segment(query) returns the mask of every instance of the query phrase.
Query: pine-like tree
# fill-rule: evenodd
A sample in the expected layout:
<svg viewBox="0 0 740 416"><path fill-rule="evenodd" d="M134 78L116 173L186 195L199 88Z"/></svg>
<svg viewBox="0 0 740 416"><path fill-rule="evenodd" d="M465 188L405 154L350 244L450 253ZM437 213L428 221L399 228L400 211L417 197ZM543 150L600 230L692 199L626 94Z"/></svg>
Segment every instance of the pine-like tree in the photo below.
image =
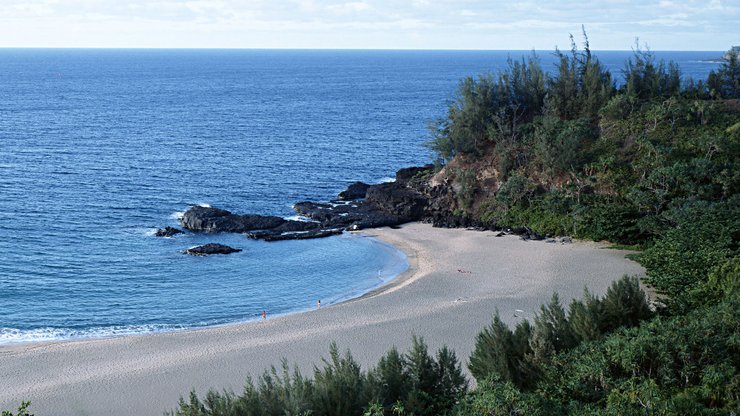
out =
<svg viewBox="0 0 740 416"><path fill-rule="evenodd" d="M575 300L570 304L568 317L570 325L574 335L578 342L588 342L600 338L602 333L603 311L602 305L600 299L584 288L583 300Z"/></svg>
<svg viewBox="0 0 740 416"><path fill-rule="evenodd" d="M512 381L514 378L514 370L511 364L512 360L513 346L513 333L509 328L500 318L498 310L496 310L491 324L483 329L477 336L474 350L469 360L468 367L474 377L480 382L494 374L503 380Z"/></svg>
<svg viewBox="0 0 740 416"><path fill-rule="evenodd" d="M368 404L364 399L363 389L365 382L365 375L348 350L344 356L340 356L336 344L332 343L330 347L330 360L323 359L325 366L321 369L315 366L314 375L313 409L316 414L331 416L339 416L362 415L362 409Z"/></svg>
<svg viewBox="0 0 740 416"><path fill-rule="evenodd" d="M423 339L413 336L411 350L405 354L406 371L409 382L409 392L405 401L405 408L407 413L419 416L426 415L436 415L435 406L435 399L434 395L437 382L436 364L433 358L428 354L428 348Z"/></svg>
<svg viewBox="0 0 740 416"><path fill-rule="evenodd" d="M548 361L550 357L559 352L572 348L576 342L557 293L554 293L549 304L541 306L540 313L534 318L534 325L530 342L530 347L532 351L528 358L529 363L535 367L539 367L543 365Z"/></svg>
<svg viewBox="0 0 740 416"><path fill-rule="evenodd" d="M652 317L652 312L648 304L646 295L639 285L639 281L637 277L624 276L623 278L612 283L602 301L603 309L603 320L602 331L606 332L623 326L628 327L635 326L641 321Z"/></svg>

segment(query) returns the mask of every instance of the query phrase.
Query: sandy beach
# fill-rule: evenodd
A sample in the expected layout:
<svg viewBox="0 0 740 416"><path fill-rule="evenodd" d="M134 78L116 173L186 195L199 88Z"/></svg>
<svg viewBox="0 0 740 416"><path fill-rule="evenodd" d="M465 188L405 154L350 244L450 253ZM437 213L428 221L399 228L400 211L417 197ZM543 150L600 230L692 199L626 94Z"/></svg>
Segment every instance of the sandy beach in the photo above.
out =
<svg viewBox="0 0 740 416"><path fill-rule="evenodd" d="M254 322L187 331L105 339L8 346L0 346L0 410L13 409L23 400L32 400L31 411L38 415L160 415L176 406L178 398L193 389L202 394L210 388L240 390L248 374L257 376L272 364L278 365L283 357L306 373L327 354L330 342L336 341L341 351L349 349L364 368L373 364L393 345L404 351L411 344L411 334L422 335L433 351L445 344L452 348L465 364L473 347L476 334L489 323L496 307L507 323L533 317L541 304L556 290L564 303L582 295L584 286L601 295L612 281L626 274L643 274L643 269L636 263L625 259L625 251L607 249L605 244L582 242L563 244L521 240L515 236L495 237L495 233L452 229L436 229L427 224L412 223L398 229L365 230L364 234L390 242L408 255L409 270L388 285L360 298L337 305L325 305L318 310Z"/></svg>

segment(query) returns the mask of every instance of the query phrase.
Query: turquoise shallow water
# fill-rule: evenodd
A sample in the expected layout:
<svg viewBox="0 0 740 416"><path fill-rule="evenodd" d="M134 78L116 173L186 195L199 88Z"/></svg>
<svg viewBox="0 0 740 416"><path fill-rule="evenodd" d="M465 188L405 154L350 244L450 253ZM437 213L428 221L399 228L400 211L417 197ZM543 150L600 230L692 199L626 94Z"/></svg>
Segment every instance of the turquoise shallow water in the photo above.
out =
<svg viewBox="0 0 740 416"><path fill-rule="evenodd" d="M407 266L401 253L368 237L346 235L318 240L269 243L252 241L238 235L183 235L163 240L150 235L155 228L177 224L177 213L202 202L241 213L292 215L291 205L300 200L328 200L352 181L378 182L392 176L398 168L430 162L431 156L423 147L428 121L442 116L460 78L502 68L509 56L516 58L524 52L381 51L108 50L0 50L0 338L0 343L124 334L177 329L254 319L265 309L272 315L314 308L317 298L325 305L359 295L388 280ZM718 52L670 52L657 56L676 60L687 75L699 78L718 65L702 61L719 56ZM183 256L181 249L208 242L222 242L245 250L233 255L202 258ZM598 54L618 75L628 52L602 52ZM552 68L552 55L540 54L544 67Z"/></svg>

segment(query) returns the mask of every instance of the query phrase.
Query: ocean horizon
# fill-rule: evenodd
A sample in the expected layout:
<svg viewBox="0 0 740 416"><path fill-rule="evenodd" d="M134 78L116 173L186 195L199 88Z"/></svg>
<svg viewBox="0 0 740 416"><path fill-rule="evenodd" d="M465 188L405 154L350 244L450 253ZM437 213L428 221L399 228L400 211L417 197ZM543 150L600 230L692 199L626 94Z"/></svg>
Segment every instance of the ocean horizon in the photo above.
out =
<svg viewBox="0 0 740 416"><path fill-rule="evenodd" d="M423 145L429 138L426 125L444 115L461 78L504 69L508 58L519 59L532 51L272 49L95 49L0 48L0 211L6 220L0 223L0 250L4 254L0 269L0 344L110 336L185 329L258 319L263 310L272 316L312 309L320 298L324 306L359 296L391 280L408 267L403 253L373 238L350 234L311 241L261 242L238 235L188 233L165 239L152 236L157 227L177 226L179 215L191 205L206 204L236 212L293 217L292 204L303 200L328 201L353 181L373 183L391 180L397 169L431 162L434 156ZM675 60L686 78L702 79L717 66L718 51L653 51L657 59ZM182 255L183 249L211 241L244 249L241 253L203 258ZM632 51L594 51L617 79ZM537 52L545 70L553 70L555 57L549 52Z"/></svg>

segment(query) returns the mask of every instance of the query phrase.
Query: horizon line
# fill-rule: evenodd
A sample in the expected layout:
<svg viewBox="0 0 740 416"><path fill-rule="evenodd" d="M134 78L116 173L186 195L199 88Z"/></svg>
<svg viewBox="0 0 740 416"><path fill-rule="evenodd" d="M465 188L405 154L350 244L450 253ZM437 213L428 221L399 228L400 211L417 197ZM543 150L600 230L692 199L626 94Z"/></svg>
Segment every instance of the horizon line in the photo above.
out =
<svg viewBox="0 0 740 416"><path fill-rule="evenodd" d="M446 51L453 52L457 51L462 52L510 52L514 51L519 52L555 51L559 48L545 49L538 49L534 48L526 49L495 49L473 48L468 49L460 48L360 48L304 47L176 47L156 47L128 46L121 47L117 46L4 46L0 45L0 50L15 49L29 49L78 50L223 50L284 51ZM645 49L649 52L718 52L723 53L728 50L696 50L674 49ZM636 49L589 49L593 52L634 52ZM562 49L560 50L566 53L566 50Z"/></svg>

